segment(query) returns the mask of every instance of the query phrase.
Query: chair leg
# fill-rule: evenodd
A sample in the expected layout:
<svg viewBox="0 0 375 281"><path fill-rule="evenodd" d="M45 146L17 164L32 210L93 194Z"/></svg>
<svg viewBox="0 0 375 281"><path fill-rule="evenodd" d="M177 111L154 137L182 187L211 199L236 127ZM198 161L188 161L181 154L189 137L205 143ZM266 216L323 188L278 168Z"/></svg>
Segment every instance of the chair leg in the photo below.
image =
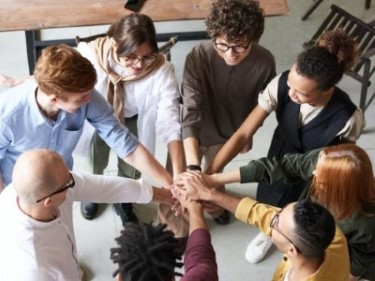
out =
<svg viewBox="0 0 375 281"><path fill-rule="evenodd" d="M371 4L371 0L365 0L365 9L370 9Z"/></svg>
<svg viewBox="0 0 375 281"><path fill-rule="evenodd" d="M368 105L366 105L367 93L369 85L370 67L371 60L367 60L363 65L363 75L361 89L360 102L359 107L362 109L363 113L364 113Z"/></svg>
<svg viewBox="0 0 375 281"><path fill-rule="evenodd" d="M302 17L302 21L306 20L311 13L320 5L323 0L313 0L313 4L310 7L305 13ZM370 0L365 0L368 1ZM366 3L367 5L367 2Z"/></svg>

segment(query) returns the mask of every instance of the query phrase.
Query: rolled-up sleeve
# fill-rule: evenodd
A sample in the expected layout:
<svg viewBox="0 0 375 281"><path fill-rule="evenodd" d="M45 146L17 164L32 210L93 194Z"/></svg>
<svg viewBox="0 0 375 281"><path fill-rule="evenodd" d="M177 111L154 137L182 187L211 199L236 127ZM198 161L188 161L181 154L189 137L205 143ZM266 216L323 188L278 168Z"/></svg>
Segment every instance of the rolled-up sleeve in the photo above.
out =
<svg viewBox="0 0 375 281"><path fill-rule="evenodd" d="M157 79L159 80L160 86L159 96L157 110L156 130L157 134L161 137L166 144L174 140L181 140L181 133L180 110L180 94L177 80L174 73L173 65L168 62L166 62L160 71L160 75Z"/></svg>
<svg viewBox="0 0 375 281"><path fill-rule="evenodd" d="M138 140L125 126L120 123L119 119L115 117L113 109L109 104L98 92L94 90L92 95L92 99L87 107L87 119L92 126L96 129L99 135L117 154L121 158L127 157L136 149L139 144Z"/></svg>

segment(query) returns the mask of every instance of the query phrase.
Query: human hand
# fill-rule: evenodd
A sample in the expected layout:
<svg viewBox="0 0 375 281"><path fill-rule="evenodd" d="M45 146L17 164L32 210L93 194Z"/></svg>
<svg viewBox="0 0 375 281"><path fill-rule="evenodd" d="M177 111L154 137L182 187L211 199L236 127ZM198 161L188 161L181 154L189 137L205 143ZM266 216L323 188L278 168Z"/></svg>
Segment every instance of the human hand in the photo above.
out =
<svg viewBox="0 0 375 281"><path fill-rule="evenodd" d="M189 200L187 201L196 200L207 200L209 196L210 189L201 172L191 171L183 173L179 176L174 185L174 192L180 196L182 195L184 200Z"/></svg>
<svg viewBox="0 0 375 281"><path fill-rule="evenodd" d="M21 83L27 79L25 78L19 79L15 79L11 77L1 74L0 75L0 85L8 88L13 87Z"/></svg>

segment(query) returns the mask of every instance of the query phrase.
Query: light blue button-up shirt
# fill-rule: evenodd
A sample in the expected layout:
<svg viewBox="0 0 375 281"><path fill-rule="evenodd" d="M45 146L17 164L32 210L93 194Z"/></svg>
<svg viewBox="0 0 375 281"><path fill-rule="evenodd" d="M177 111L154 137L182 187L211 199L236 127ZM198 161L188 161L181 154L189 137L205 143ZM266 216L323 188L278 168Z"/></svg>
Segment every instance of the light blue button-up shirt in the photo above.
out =
<svg viewBox="0 0 375 281"><path fill-rule="evenodd" d="M70 113L60 110L56 120L52 120L43 115L38 106L36 99L36 94L37 85L34 80L28 80L18 86L4 92L0 94L0 168L5 186L10 183L14 166L19 155L25 151L38 148L44 148L53 150L59 153L64 159L69 168L72 169L73 163L72 153L77 144L82 133L84 122L86 120L95 128L102 139L116 152L119 157L123 158L129 155L135 150L139 143L136 137L130 133L126 127L122 125L119 121L113 114L113 109L103 97L94 90L90 102L83 105L73 113Z"/></svg>

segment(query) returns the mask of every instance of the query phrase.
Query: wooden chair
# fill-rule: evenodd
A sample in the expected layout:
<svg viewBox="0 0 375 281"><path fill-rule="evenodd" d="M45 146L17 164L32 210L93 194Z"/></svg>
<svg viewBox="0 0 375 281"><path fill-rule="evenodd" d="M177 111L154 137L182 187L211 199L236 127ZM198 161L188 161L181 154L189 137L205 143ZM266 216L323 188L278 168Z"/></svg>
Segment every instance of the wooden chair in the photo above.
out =
<svg viewBox="0 0 375 281"><path fill-rule="evenodd" d="M168 41L159 47L159 52L164 55L167 60L170 61L171 61L171 48L176 44L178 40L178 36L171 36ZM94 40L97 38L106 36L105 32L101 34L93 35L92 36L84 37L77 36L75 37L75 41L77 45L81 42L89 42Z"/></svg>
<svg viewBox="0 0 375 281"><path fill-rule="evenodd" d="M375 55L375 20L370 23L366 23L350 14L341 8L333 4L331 7L331 11L313 36L311 40L305 43L305 46L313 45L324 32L341 28L350 36L355 39L358 45L360 53L360 58L356 65L351 70L348 74L350 76L361 83L361 90L359 107L362 109L363 113L375 97L375 93L374 92L368 101L367 96L368 89L371 83L370 79L374 72L375 68L372 64L371 57Z"/></svg>
<svg viewBox="0 0 375 281"><path fill-rule="evenodd" d="M306 20L309 16L323 1L324 0L313 0L313 2L312 4L304 14L301 19L302 19L302 21ZM365 9L370 9L371 5L371 0L365 0Z"/></svg>

